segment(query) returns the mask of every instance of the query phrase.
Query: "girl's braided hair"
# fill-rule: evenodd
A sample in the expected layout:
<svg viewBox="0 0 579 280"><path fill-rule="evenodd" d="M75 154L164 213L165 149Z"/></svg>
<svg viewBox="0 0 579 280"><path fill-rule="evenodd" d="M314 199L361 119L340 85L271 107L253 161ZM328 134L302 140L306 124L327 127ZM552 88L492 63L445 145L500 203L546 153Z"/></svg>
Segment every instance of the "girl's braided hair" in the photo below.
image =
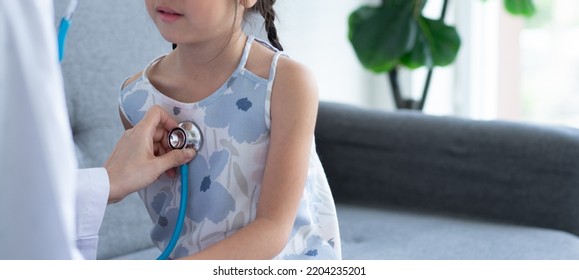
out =
<svg viewBox="0 0 579 280"><path fill-rule="evenodd" d="M257 0L256 4L251 8L250 12L257 12L263 16L265 24L265 31L266 29L268 39L272 45L276 48L282 52L283 48L280 42L277 34L277 30L275 26L275 21L276 13L273 7L276 1L277 0ZM172 44L174 50L177 46L176 44Z"/></svg>
<svg viewBox="0 0 579 280"><path fill-rule="evenodd" d="M265 31L266 29L268 39L273 46L280 50L284 50L280 42L277 34L277 30L274 23L276 15L273 7L276 1L277 0L257 0L256 4L251 8L251 11L258 12L262 15L265 21Z"/></svg>

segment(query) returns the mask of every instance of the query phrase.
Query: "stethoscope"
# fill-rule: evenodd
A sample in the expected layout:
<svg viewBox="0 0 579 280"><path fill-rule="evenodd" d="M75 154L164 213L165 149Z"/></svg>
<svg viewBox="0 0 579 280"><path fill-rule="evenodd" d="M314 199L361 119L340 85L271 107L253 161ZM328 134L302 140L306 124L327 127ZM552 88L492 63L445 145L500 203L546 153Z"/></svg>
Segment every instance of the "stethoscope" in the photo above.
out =
<svg viewBox="0 0 579 280"><path fill-rule="evenodd" d="M168 135L168 144L171 149L195 149L197 152L201 147L203 143L203 136L198 126L193 121L186 121L179 123L178 127L171 130ZM181 196L178 216L175 228L168 244L163 252L156 260L166 260L173 250L179 238L183 226L186 213L188 197L188 164L184 164L180 166L181 186Z"/></svg>
<svg viewBox="0 0 579 280"><path fill-rule="evenodd" d="M201 148L203 141L203 136L198 126L192 121L185 121L180 123L177 127L170 131L168 135L168 144L171 149L194 149L197 151ZM181 186L181 196L178 216L175 228L168 244L157 260L166 260L174 249L181 233L185 219L188 199L188 164L184 164L180 166ZM78 0L71 0L67 9L66 13L61 20L58 29L58 40L59 60L62 61L64 54L64 48L67 35L69 29L72 21L72 17L77 9L79 2Z"/></svg>

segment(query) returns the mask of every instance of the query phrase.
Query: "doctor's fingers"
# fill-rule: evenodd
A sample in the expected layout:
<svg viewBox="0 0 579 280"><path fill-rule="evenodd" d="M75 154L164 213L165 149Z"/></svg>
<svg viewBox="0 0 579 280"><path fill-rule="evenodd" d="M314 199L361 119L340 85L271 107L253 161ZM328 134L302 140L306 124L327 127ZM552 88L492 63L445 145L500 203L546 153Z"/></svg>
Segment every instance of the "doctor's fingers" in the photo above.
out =
<svg viewBox="0 0 579 280"><path fill-rule="evenodd" d="M158 126L155 131L153 138L154 144L162 146L165 150L170 150L168 138L169 131L165 130L162 126Z"/></svg>
<svg viewBox="0 0 579 280"><path fill-rule="evenodd" d="M174 178L177 173L177 167L181 165L191 161L196 155L195 149L176 149L174 150L169 150L163 155L156 158L156 162L157 161L163 166L164 170L168 176Z"/></svg>
<svg viewBox="0 0 579 280"><path fill-rule="evenodd" d="M153 145L153 150L154 156L160 156L166 153L166 151L164 147L159 143L158 142L154 142Z"/></svg>
<svg viewBox="0 0 579 280"><path fill-rule="evenodd" d="M177 127L177 122L168 115L162 108L157 105L153 105L147 112L144 117L136 126L142 126L150 135L154 137L156 136L158 127L162 127L165 131L169 131L176 127Z"/></svg>
<svg viewBox="0 0 579 280"><path fill-rule="evenodd" d="M166 147L160 143L156 142L155 144L154 142L154 155L158 157L162 156L171 151L171 149L167 147ZM168 169L168 170L164 173L171 178L175 178L177 174L177 169L176 167Z"/></svg>

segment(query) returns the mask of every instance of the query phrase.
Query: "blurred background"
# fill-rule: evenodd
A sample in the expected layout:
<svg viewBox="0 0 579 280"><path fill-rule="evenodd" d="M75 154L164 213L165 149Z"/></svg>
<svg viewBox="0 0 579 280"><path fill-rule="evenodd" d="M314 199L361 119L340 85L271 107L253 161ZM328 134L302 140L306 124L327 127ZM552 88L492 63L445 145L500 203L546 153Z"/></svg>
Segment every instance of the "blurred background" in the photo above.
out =
<svg viewBox="0 0 579 280"><path fill-rule="evenodd" d="M428 98L423 111L428 114L461 116L476 119L500 119L571 126L579 127L579 0L534 0L537 12L530 18L512 16L506 12L501 0L450 0L445 22L456 26L462 40L462 44L456 61L449 66L435 68ZM293 0L277 2L279 36L286 51L294 58L309 66L316 75L319 83L321 99L386 110L395 110L389 84L385 74L374 74L361 66L348 39L348 15L363 4L377 5L380 0ZM425 68L412 71L402 70L400 81L403 91L419 97L427 74ZM443 0L428 0L424 13L435 18L439 16Z"/></svg>
<svg viewBox="0 0 579 280"><path fill-rule="evenodd" d="M461 46L456 60L449 66L435 67L428 96L423 112L436 115L450 115L476 119L498 119L579 127L579 33L579 0L532 0L537 12L530 18L510 15L505 9L503 0L449 0L445 22L456 27L461 39ZM362 67L348 38L348 16L362 5L378 5L382 0L278 0L275 7L278 14L277 25L282 45L291 57L307 65L314 73L319 83L321 99L383 110L395 110L395 104L386 74L376 74ZM115 37L119 44L114 46L103 46L98 55L112 55L128 46L135 47L131 34L141 32L154 39L147 45L138 47L148 49L156 55L161 54L157 49L162 48L168 51L171 47L159 36L156 28L146 13L143 0L132 0L139 8L125 12L124 16L141 18L141 26L122 26L101 36ZM399 80L402 92L415 98L420 98L427 71L424 67L412 71L401 69ZM97 44L98 35L95 30L85 30L74 26L71 30L71 54L83 50L73 48L76 41L94 37ZM137 57L138 52L128 53L136 63L120 75L116 84L120 84L125 77L139 70L154 57ZM434 19L440 16L444 0L427 0L423 15ZM101 11L88 11L80 5L78 16L107 18L106 7ZM252 33L256 33L265 38L259 20L255 20L248 27ZM56 15L62 15L68 1L59 1L63 5L56 5ZM71 67L76 67L74 62L64 61Z"/></svg>

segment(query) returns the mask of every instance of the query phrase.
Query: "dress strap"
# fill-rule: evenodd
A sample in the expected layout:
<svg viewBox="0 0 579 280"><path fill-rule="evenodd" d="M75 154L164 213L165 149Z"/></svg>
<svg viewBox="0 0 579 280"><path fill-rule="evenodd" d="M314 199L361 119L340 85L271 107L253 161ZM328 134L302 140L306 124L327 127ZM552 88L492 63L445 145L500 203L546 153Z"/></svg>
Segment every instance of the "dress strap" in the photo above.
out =
<svg viewBox="0 0 579 280"><path fill-rule="evenodd" d="M267 127L269 128L271 124L271 98L273 87L274 82L277 70L277 66L279 59L282 55L287 56L283 51L277 51L274 55L271 63L269 76L267 85L266 98L265 102L266 104L265 108L266 114L266 119L265 117Z"/></svg>
<svg viewBox="0 0 579 280"><path fill-rule="evenodd" d="M288 56L282 51L277 51L274 55L271 63L269 76L268 81L268 90L272 91L271 90L273 86L273 81L274 81L277 70L277 66L279 59L282 55L284 56Z"/></svg>
<svg viewBox="0 0 579 280"><path fill-rule="evenodd" d="M248 60L248 59L253 41L255 40L255 36L254 35L250 35L247 39L245 44L241 59L239 64L239 68L244 68Z"/></svg>

